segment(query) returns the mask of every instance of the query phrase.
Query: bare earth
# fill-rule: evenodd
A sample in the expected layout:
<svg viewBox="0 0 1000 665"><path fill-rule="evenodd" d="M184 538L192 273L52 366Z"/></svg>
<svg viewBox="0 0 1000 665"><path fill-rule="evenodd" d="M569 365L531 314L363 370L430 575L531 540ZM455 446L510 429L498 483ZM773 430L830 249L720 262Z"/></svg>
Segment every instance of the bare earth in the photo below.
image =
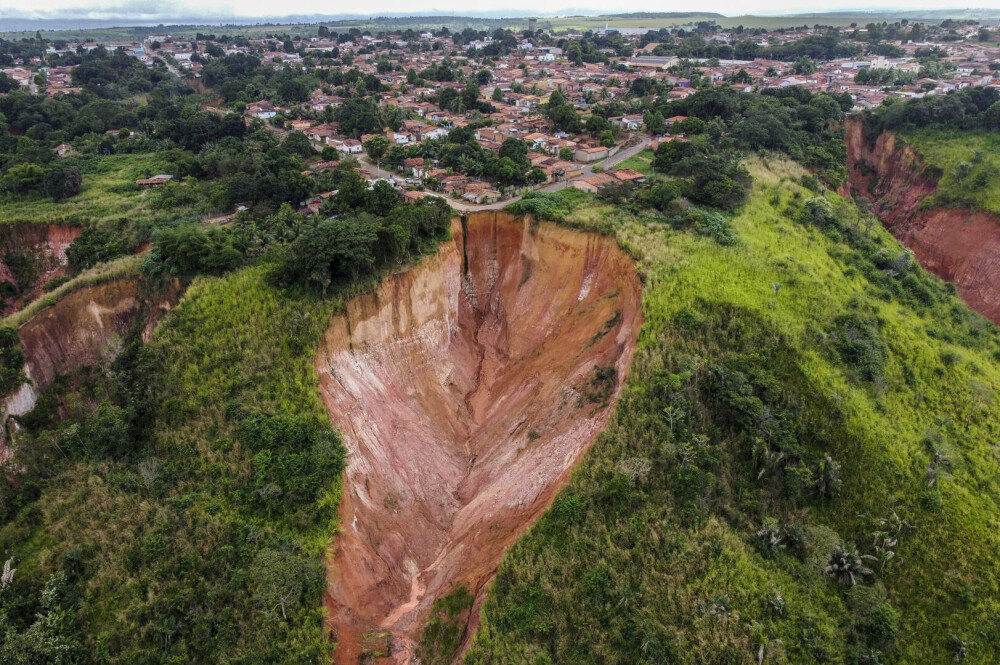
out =
<svg viewBox="0 0 1000 665"><path fill-rule="evenodd" d="M376 293L352 299L326 332L315 363L329 415L344 434L349 456L340 515L342 528L329 555L327 601L337 663L356 663L365 652L384 648L386 634L394 652L387 662L408 663L435 599L464 584L476 597L468 638L476 624L480 605L504 550L550 505L555 493L607 421L630 361L641 322L641 286L632 260L619 249L614 239L495 212L479 212L453 222L453 239L414 269L386 278ZM587 397L597 367L614 367L614 382L608 395L593 401Z"/></svg>

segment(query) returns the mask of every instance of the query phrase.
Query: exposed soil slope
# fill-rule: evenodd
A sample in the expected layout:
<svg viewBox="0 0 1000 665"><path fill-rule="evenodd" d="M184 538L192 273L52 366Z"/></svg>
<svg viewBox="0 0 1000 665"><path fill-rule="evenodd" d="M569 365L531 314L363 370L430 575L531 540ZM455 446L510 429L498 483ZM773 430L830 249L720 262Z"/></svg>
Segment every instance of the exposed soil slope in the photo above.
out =
<svg viewBox="0 0 1000 665"><path fill-rule="evenodd" d="M850 177L845 193L858 193L870 199L879 218L898 239L911 250L924 268L955 284L959 293L969 306L995 322L1000 323L1000 220L988 212L938 207L921 208L921 202L935 191L937 178L928 172L921 158L911 147L900 143L892 132L883 132L872 142L867 135L864 121L859 118L848 118L846 136Z"/></svg>
<svg viewBox="0 0 1000 665"><path fill-rule="evenodd" d="M25 414L33 408L38 394L51 384L56 375L114 358L121 349L116 341L138 324L145 325L144 332L147 338L155 324L179 300L181 289L179 282L175 282L162 292L155 295L143 294L139 278L123 278L92 286L84 286L39 312L19 327L18 333L26 355L25 372L30 380L5 399L1 406L4 426L0 432L0 445L6 436L9 416Z"/></svg>
<svg viewBox="0 0 1000 665"><path fill-rule="evenodd" d="M316 362L324 399L332 418L344 433L349 455L340 513L343 532L336 537L329 565L327 602L337 645L336 663L356 663L377 633L388 633L395 662L408 662L434 600L463 584L476 596L472 624L503 552L547 506L571 469L606 423L631 358L641 320L641 287L632 261L611 238L487 211L453 223L453 239L412 270L386 278L376 293L351 300L325 333ZM604 386L594 384L596 367L607 368Z"/></svg>
<svg viewBox="0 0 1000 665"><path fill-rule="evenodd" d="M37 297L46 283L53 278L63 275L67 261L66 250L82 231L82 227L74 227L50 224L8 224L0 226L0 282L6 281L16 285L23 293L15 300L0 303L4 313L9 313ZM9 253L28 257L31 262L36 264L36 275L31 284L19 284L17 277L6 263Z"/></svg>

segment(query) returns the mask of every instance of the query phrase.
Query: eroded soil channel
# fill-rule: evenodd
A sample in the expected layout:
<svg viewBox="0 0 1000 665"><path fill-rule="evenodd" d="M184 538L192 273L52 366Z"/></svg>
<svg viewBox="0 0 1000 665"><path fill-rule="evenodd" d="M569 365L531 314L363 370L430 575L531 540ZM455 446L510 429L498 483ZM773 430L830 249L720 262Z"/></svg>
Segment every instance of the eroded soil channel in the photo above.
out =
<svg viewBox="0 0 1000 665"><path fill-rule="evenodd" d="M630 361L641 320L641 288L633 262L611 238L485 211L453 223L453 239L413 269L387 278L375 293L352 299L326 332L316 362L323 396L331 418L343 432L349 455L340 513L342 532L336 536L329 561L327 603L337 648L335 663L354 663L390 649L389 662L410 662L434 600L463 584L475 597L468 636L477 622L478 610L504 550L538 517L607 421Z"/></svg>

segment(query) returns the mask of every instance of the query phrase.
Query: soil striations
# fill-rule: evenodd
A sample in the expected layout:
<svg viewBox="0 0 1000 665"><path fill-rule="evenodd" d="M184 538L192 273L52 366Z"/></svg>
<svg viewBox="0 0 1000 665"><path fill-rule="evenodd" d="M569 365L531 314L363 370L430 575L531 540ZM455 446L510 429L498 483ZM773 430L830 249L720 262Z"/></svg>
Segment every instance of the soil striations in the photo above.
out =
<svg viewBox="0 0 1000 665"><path fill-rule="evenodd" d="M0 455L9 429L17 426L10 417L25 414L33 408L38 396L57 376L77 368L113 359L122 350L121 339L136 326L142 326L144 339L148 339L155 325L179 300L183 292L180 282L175 280L155 293L145 293L139 277L128 277L90 286L83 286L35 314L17 329L26 356L25 373L29 380L0 402L4 426L0 431Z"/></svg>
<svg viewBox="0 0 1000 665"><path fill-rule="evenodd" d="M64 274L67 261L66 250L82 232L82 227L71 227L62 225L17 223L0 225L0 284L7 282L19 291L16 297L8 297L5 293L0 304L0 313L7 314L17 310L40 295L43 287L48 281ZM21 270L12 269L14 261L22 266ZM26 279L30 279L30 283L18 283Z"/></svg>
<svg viewBox="0 0 1000 665"><path fill-rule="evenodd" d="M329 553L327 606L337 648L333 661L353 664L391 648L384 662L410 662L434 600L463 584L476 598L465 640L472 635L486 589L506 548L546 509L572 469L606 423L628 368L642 319L640 282L633 263L612 238L497 212L479 212L453 222L453 239L412 269L386 278L376 292L351 300L326 331L315 363L329 416L343 431L349 454L340 512L341 528Z"/></svg>
<svg viewBox="0 0 1000 665"><path fill-rule="evenodd" d="M894 236L910 249L923 267L944 279L955 283L958 293L970 307L996 323L1000 323L1000 218L987 212L955 208L927 207L922 202L936 190L937 177L929 172L920 155L889 131L872 138L862 118L853 117L846 120L846 137L850 178L842 190L842 194L859 194L870 199L876 214Z"/></svg>

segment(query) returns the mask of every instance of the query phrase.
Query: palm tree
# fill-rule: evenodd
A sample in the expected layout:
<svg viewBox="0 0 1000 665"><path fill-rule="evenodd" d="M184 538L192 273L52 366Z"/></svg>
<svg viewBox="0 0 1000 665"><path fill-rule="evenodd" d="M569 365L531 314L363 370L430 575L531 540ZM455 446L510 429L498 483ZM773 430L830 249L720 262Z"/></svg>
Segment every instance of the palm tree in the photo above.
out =
<svg viewBox="0 0 1000 665"><path fill-rule="evenodd" d="M837 462L827 453L819 464L817 471L817 477L815 483L816 488L825 499L833 499L838 493L841 485L840 471L841 473L841 465Z"/></svg>
<svg viewBox="0 0 1000 665"><path fill-rule="evenodd" d="M873 574L873 570L866 566L864 562L877 559L870 555L859 555L856 548L852 546L838 544L831 553L829 557L829 562L825 570L826 574L830 575L843 585L854 586L859 578Z"/></svg>

